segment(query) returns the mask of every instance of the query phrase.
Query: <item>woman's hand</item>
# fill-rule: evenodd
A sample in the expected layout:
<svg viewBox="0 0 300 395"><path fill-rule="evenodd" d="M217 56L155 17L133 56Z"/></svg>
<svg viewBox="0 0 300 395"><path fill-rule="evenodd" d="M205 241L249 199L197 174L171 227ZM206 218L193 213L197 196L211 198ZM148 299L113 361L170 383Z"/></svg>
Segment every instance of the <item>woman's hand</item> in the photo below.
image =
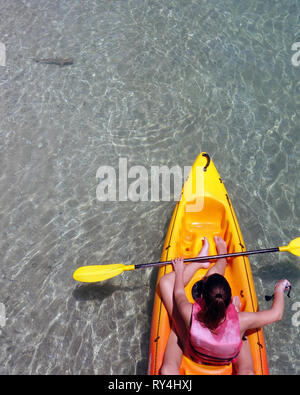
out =
<svg viewBox="0 0 300 395"><path fill-rule="evenodd" d="M274 289L274 293L276 292L280 292L284 293L284 291L289 289L291 286L290 282L286 279L283 279L281 280L276 284Z"/></svg>
<svg viewBox="0 0 300 395"><path fill-rule="evenodd" d="M172 260L173 268L176 275L178 274L182 274L184 270L185 265L184 264L184 259L182 258L174 258L176 259Z"/></svg>

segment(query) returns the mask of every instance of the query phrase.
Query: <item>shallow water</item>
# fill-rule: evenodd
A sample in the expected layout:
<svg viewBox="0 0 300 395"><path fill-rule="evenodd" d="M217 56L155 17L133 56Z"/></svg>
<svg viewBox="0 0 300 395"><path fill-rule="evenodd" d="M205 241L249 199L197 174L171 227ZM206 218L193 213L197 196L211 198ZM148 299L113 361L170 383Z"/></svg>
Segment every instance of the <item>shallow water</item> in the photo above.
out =
<svg viewBox="0 0 300 395"><path fill-rule="evenodd" d="M71 276L78 266L100 263L138 263L158 260L175 201L143 202L100 202L96 196L98 167L107 165L117 168L120 157L128 159L128 166L142 165L149 169L153 165L190 166L200 151L208 151L217 166L234 204L246 244L251 249L284 245L300 234L299 132L300 68L292 64L292 44L300 40L300 7L297 1L173 0L160 1L154 0L98 0L70 2L65 0L1 0L0 41L6 45L6 66L0 66L0 169L0 303L5 306L6 321L0 326L0 374L145 374L147 367L147 353L156 270L150 269L126 273L100 284L77 284ZM288 299L283 320L264 329L271 374L300 374L299 322L299 258L288 254L254 257L251 261L260 307L268 308L263 295L271 292L277 280L287 277L293 283L292 298ZM73 65L61 67L57 65L37 63L31 58L73 57Z"/></svg>

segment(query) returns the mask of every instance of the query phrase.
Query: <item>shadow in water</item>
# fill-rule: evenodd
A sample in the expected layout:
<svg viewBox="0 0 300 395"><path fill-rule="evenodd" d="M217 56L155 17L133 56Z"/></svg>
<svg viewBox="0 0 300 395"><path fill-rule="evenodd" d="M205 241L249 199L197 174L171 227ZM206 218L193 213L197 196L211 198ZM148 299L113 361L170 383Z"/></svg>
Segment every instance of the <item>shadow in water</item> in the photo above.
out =
<svg viewBox="0 0 300 395"><path fill-rule="evenodd" d="M87 284L79 285L73 292L73 297L77 300L82 301L95 300L102 301L108 297L114 294L114 292L122 290L123 291L131 291L135 290L131 287L122 287L108 283L103 284Z"/></svg>

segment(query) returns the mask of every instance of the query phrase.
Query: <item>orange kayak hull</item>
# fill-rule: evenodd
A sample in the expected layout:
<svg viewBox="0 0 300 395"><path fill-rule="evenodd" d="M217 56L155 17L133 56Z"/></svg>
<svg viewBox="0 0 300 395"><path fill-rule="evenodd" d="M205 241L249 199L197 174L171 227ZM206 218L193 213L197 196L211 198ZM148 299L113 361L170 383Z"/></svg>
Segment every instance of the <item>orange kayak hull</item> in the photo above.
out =
<svg viewBox="0 0 300 395"><path fill-rule="evenodd" d="M206 153L201 153L197 158L184 185L180 201L176 204L165 240L161 257L161 261L166 261L179 257L190 258L198 255L202 244L202 238L206 236L210 245L209 255L217 254L214 241L214 236L221 236L226 241L229 253L246 251L245 245L233 206L220 176L213 162ZM154 299L148 361L148 375L159 375L170 331L170 324L168 315L160 296L158 284L161 277L172 270L172 265L161 266L158 272L157 284ZM232 288L232 295L240 297L242 309L249 312L258 311L258 304L249 260L247 256L228 259L225 276ZM257 328L247 335L251 350L255 375L265 375L269 374L268 364L265 343L262 328ZM180 369L182 375L233 375L232 365L218 366L196 364L184 354ZM193 285L205 275L207 269L199 269L185 289L188 299L193 303L192 290Z"/></svg>

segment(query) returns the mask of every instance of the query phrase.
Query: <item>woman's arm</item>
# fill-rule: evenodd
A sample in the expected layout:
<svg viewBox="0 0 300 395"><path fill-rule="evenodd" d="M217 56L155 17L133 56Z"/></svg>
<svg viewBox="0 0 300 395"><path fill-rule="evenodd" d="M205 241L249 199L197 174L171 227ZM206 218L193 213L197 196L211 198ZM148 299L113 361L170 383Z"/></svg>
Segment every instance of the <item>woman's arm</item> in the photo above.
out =
<svg viewBox="0 0 300 395"><path fill-rule="evenodd" d="M243 334L246 330L250 329L259 328L277 321L281 320L283 314L284 308L284 291L290 287L290 284L288 280L284 279L279 281L276 285L274 289L274 298L271 309L263 311L253 312L255 313L247 312L240 312L239 315L241 334Z"/></svg>
<svg viewBox="0 0 300 395"><path fill-rule="evenodd" d="M185 293L183 277L184 267L183 258L179 259L175 259L173 262L173 266L175 274L175 278L174 289L173 293L175 302L178 310L185 323L186 327L189 328L192 308L192 304L188 300Z"/></svg>

